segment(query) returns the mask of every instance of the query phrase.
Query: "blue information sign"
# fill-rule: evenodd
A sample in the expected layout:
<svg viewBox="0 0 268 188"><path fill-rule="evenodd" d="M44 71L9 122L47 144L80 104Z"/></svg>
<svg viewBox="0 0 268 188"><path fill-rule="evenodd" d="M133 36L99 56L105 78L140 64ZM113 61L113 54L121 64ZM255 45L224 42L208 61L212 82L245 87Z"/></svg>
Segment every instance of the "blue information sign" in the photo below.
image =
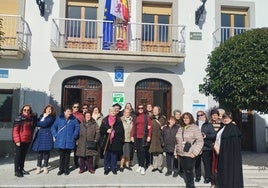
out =
<svg viewBox="0 0 268 188"><path fill-rule="evenodd" d="M1 70L0 68L0 78L8 78L8 72L9 74L8 70Z"/></svg>
<svg viewBox="0 0 268 188"><path fill-rule="evenodd" d="M121 69L115 69L115 82L123 82L124 80L124 69L120 68Z"/></svg>

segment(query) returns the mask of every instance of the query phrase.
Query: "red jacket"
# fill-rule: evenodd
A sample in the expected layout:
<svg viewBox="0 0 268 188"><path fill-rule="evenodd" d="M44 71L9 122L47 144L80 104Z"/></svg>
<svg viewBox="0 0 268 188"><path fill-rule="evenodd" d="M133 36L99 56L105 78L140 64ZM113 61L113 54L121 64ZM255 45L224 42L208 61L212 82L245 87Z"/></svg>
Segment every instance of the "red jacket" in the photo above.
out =
<svg viewBox="0 0 268 188"><path fill-rule="evenodd" d="M25 143L30 143L32 140L33 133L34 127L34 120L33 116L29 115L31 116L27 117L22 114L18 115L20 116L17 116L14 122L14 125L12 135L14 143L22 142Z"/></svg>

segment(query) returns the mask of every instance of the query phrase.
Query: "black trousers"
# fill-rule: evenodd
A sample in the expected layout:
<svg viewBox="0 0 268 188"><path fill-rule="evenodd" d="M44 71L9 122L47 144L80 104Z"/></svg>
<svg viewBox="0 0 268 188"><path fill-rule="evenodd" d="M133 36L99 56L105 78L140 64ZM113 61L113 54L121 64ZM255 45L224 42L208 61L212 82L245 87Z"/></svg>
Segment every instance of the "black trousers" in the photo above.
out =
<svg viewBox="0 0 268 188"><path fill-rule="evenodd" d="M149 151L149 146L143 146L143 139L136 139L136 143L134 144L136 144L137 154L138 162L139 166L146 168L150 165L150 160L151 162L150 158L151 158Z"/></svg>
<svg viewBox="0 0 268 188"><path fill-rule="evenodd" d="M181 157L180 160L181 158L182 167L185 174L185 178L186 188L194 188L194 178L193 171L195 164L196 159L195 158L185 157Z"/></svg>
<svg viewBox="0 0 268 188"><path fill-rule="evenodd" d="M20 146L15 145L15 153L14 164L14 168L15 172L18 172L23 170L24 169L24 165L27 152L27 151L29 147L30 143L22 143L22 141Z"/></svg>
<svg viewBox="0 0 268 188"><path fill-rule="evenodd" d="M176 171L174 172L178 171L178 159L175 159L174 156L174 152L166 152L166 159L167 167L168 171Z"/></svg>
<svg viewBox="0 0 268 188"><path fill-rule="evenodd" d="M44 158L44 167L48 167L48 163L50 156L50 152L49 150L47 151L39 151L38 153L37 162L37 166L40 167L42 166L42 161Z"/></svg>
<svg viewBox="0 0 268 188"><path fill-rule="evenodd" d="M210 150L203 150L201 155L197 156L196 159L195 170L196 178L200 178L201 176L201 157L204 165L205 175L205 177L203 178L211 180L212 176L212 151Z"/></svg>
<svg viewBox="0 0 268 188"><path fill-rule="evenodd" d="M72 150L70 149L59 149L60 157L60 161L59 170L63 172L65 172L69 170L70 159L70 155Z"/></svg>

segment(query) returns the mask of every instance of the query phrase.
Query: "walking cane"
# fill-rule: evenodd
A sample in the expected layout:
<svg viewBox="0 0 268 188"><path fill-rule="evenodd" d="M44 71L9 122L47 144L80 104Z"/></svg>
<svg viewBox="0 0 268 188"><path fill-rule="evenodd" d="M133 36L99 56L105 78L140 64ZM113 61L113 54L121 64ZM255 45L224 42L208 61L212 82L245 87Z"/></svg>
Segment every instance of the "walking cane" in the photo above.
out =
<svg viewBox="0 0 268 188"><path fill-rule="evenodd" d="M104 156L108 145L108 141L109 143L111 133L109 133L105 146L103 153L103 157Z"/></svg>

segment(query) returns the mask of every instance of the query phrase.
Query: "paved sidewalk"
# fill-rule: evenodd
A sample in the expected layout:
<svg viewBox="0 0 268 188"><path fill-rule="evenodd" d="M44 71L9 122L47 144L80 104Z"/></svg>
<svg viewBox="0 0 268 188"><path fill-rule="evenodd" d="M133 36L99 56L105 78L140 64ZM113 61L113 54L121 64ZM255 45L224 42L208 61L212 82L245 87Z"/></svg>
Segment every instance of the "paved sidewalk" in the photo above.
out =
<svg viewBox="0 0 268 188"><path fill-rule="evenodd" d="M38 175L35 174L36 166L36 155L30 153L27 157L25 164L25 169L29 171L31 175L27 175L22 178L18 178L14 176L14 172L13 157L0 158L0 187L69 187L73 188L78 187L105 187L109 188L138 187L155 187L153 188L162 187L185 187L184 180L180 177L174 178L165 176L166 169L165 167L163 175L158 172L151 172L151 167L147 169L145 176L135 172L137 165L133 167L133 171L124 170L124 172L120 172L116 175L110 174L106 176L103 173L103 167L97 169L95 174L91 174L87 172L80 174L78 173L78 169L74 169L68 176L62 175L57 177L59 158L54 152L50 159L49 174L44 174L42 173ZM259 177L268 178L268 153L261 153L243 152L243 159L244 177L245 187L268 187L268 182L261 185L261 182L257 182L254 180L255 176ZM208 185L203 183L203 178L200 183L196 183L196 187L211 187Z"/></svg>

